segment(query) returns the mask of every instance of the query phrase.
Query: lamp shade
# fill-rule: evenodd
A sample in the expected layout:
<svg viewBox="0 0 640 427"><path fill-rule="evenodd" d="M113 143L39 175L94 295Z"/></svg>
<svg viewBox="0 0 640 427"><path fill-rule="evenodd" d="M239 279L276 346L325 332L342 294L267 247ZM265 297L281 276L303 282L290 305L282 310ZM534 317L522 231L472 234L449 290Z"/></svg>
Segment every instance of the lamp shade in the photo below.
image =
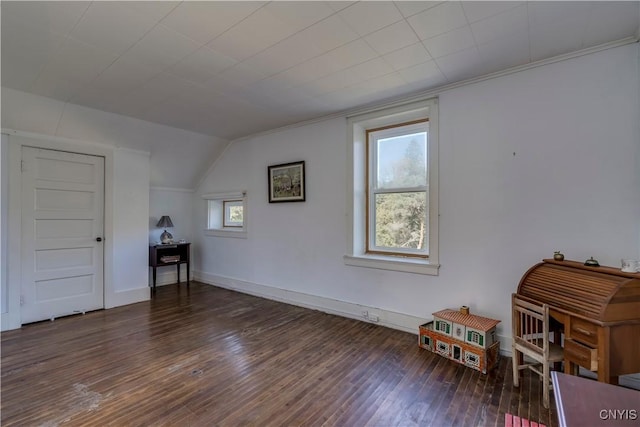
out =
<svg viewBox="0 0 640 427"><path fill-rule="evenodd" d="M157 225L157 227L162 228L170 227L174 227L174 226L170 217L168 216L162 216L158 222Z"/></svg>

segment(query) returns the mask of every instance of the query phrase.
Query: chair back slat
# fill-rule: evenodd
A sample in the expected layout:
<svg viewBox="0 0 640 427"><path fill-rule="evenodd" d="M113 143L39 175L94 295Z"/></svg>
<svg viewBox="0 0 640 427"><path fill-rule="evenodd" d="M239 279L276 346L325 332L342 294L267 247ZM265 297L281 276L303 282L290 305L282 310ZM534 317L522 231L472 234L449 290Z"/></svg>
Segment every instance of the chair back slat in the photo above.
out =
<svg viewBox="0 0 640 427"><path fill-rule="evenodd" d="M524 345L530 352L540 355L535 359L545 358L548 356L549 348L549 308L547 304L537 305L530 303L519 298L514 294L512 298L513 318L513 339L518 343ZM531 356L535 356L528 353Z"/></svg>
<svg viewBox="0 0 640 427"><path fill-rule="evenodd" d="M516 294L512 294L512 332L513 368L514 374L513 379L515 387L519 385L519 373L521 369L529 369L541 376L543 380L543 404L545 408L549 408L550 377L549 373L551 361L556 362L562 360L563 356L562 350L557 344L553 344L553 352L549 338L549 307L546 303L537 305L522 299ZM525 360L525 357L533 359L535 363Z"/></svg>

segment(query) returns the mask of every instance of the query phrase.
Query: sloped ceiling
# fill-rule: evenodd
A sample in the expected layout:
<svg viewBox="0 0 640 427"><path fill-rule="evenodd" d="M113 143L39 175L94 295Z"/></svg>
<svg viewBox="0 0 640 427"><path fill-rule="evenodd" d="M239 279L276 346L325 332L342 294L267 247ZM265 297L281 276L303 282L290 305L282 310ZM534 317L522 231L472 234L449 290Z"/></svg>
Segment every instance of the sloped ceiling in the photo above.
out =
<svg viewBox="0 0 640 427"><path fill-rule="evenodd" d="M228 140L370 104L374 104L551 57L623 39L637 39L640 25L640 1L573 2L391 1L351 2L345 1L205 2L128 1L62 2L2 1L2 86L74 104Z"/></svg>

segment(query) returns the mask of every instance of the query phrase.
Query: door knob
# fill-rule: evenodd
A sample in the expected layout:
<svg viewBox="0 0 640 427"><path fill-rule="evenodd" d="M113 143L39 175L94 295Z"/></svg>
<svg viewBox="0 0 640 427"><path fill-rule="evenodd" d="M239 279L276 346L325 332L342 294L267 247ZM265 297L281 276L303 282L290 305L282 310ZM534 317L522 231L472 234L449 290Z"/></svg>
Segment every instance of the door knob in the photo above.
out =
<svg viewBox="0 0 640 427"><path fill-rule="evenodd" d="M97 237L96 240L97 242L101 242L102 240L102 238L101 237Z"/></svg>

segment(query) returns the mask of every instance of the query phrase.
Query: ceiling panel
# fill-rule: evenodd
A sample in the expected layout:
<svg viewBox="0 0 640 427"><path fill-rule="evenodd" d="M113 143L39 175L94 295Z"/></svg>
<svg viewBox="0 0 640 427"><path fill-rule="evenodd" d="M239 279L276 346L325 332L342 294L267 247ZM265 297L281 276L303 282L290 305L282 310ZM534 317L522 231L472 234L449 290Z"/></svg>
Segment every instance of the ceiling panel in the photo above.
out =
<svg viewBox="0 0 640 427"><path fill-rule="evenodd" d="M143 92L145 97L151 100L163 100L167 98L175 97L185 92L190 92L196 88L203 90L201 86L198 86L192 82L166 72L164 72L155 76L148 81L138 90ZM157 99L149 94L151 94L158 94Z"/></svg>
<svg viewBox="0 0 640 427"><path fill-rule="evenodd" d="M167 70L170 73L182 78L198 83L204 83L212 78L217 74L235 65L238 61L225 55L210 49L205 46L187 56Z"/></svg>
<svg viewBox="0 0 640 427"><path fill-rule="evenodd" d="M327 18L336 11L325 2L315 1L278 1L270 2L264 8L284 22L295 32L299 31Z"/></svg>
<svg viewBox="0 0 640 427"><path fill-rule="evenodd" d="M384 56L384 58L394 69L399 70L413 66L422 63L426 62L432 59L431 55L427 51L422 43L417 43L392 52Z"/></svg>
<svg viewBox="0 0 640 427"><path fill-rule="evenodd" d="M471 24L471 28L478 44L486 43L492 40L510 36L517 34L522 34L526 35L528 31L527 5L523 5L510 9L505 12L501 13Z"/></svg>
<svg viewBox="0 0 640 427"><path fill-rule="evenodd" d="M467 25L467 21L462 8L459 2L446 2L418 14L410 17L407 20L421 40L427 39Z"/></svg>
<svg viewBox="0 0 640 427"><path fill-rule="evenodd" d="M339 12L340 17L352 27L360 36L364 36L378 30L388 26L403 19L403 16L393 2L374 2L359 2Z"/></svg>
<svg viewBox="0 0 640 427"><path fill-rule="evenodd" d="M440 58L434 60L438 67L443 73L449 82L451 82L471 78L476 74L476 70L483 64L482 56L481 56L476 46L471 48Z"/></svg>
<svg viewBox="0 0 640 427"><path fill-rule="evenodd" d="M278 88L282 89L312 81L330 74L348 66L345 62L334 57L344 48L340 48L335 50L313 58L290 68L269 78L264 80L265 84L274 89ZM366 50L358 51L359 55L367 51Z"/></svg>
<svg viewBox="0 0 640 427"><path fill-rule="evenodd" d="M122 56L131 60L140 60L150 67L154 67L162 70L174 64L197 50L202 45L189 38L171 29L158 24Z"/></svg>
<svg viewBox="0 0 640 427"><path fill-rule="evenodd" d="M338 70L345 69L372 59L378 57L375 51L363 40L359 39L335 49L323 55L325 57L335 65Z"/></svg>
<svg viewBox="0 0 640 427"><path fill-rule="evenodd" d="M120 55L138 41L148 31L159 21L143 13L126 8L120 2L93 2L70 34L75 39L88 44L106 49Z"/></svg>
<svg viewBox="0 0 640 427"><path fill-rule="evenodd" d="M50 60L60 47L64 41L64 36L46 30L42 28L34 27L27 25L27 32L24 23L8 19L3 15L2 24L1 51L2 49L2 63L11 58L12 60L19 59L21 67L33 73L38 74L41 68Z"/></svg>
<svg viewBox="0 0 640 427"><path fill-rule="evenodd" d="M398 72L401 78L408 83L411 83L426 80L437 80L442 83L446 82L446 78L434 60L432 60L403 69Z"/></svg>
<svg viewBox="0 0 640 427"><path fill-rule="evenodd" d="M486 43L478 45L478 49L483 61L482 69L486 72L491 72L503 70L507 68L519 66L530 62L530 50L529 39L525 35L519 34L492 40Z"/></svg>
<svg viewBox="0 0 640 427"><path fill-rule="evenodd" d="M295 25L290 24L265 7L258 10L248 17L224 33L208 44L208 46L235 59L240 61L256 54L273 45L291 35L295 34L298 30Z"/></svg>
<svg viewBox="0 0 640 427"><path fill-rule="evenodd" d="M339 0L335 1L326 1L322 3L324 3L332 9L333 11L338 12L356 3L356 1L346 1Z"/></svg>
<svg viewBox="0 0 640 427"><path fill-rule="evenodd" d="M378 54L383 55L413 44L419 41L413 29L404 21L403 20L367 35L364 39Z"/></svg>
<svg viewBox="0 0 640 427"><path fill-rule="evenodd" d="M502 13L517 6L526 5L526 2L522 1L471 1L462 3L465 15L469 23L473 23Z"/></svg>
<svg viewBox="0 0 640 427"><path fill-rule="evenodd" d="M296 36L307 43L317 46L322 52L331 50L357 39L358 35L345 21L341 19L339 15L334 15L313 25L300 32Z"/></svg>
<svg viewBox="0 0 640 427"><path fill-rule="evenodd" d="M311 35L303 31L294 35L250 58L242 63L252 68L260 70L267 77L309 60L325 52L314 43Z"/></svg>
<svg viewBox="0 0 640 427"><path fill-rule="evenodd" d="M423 44L433 58L437 58L448 55L475 46L476 42L472 32L470 28L465 26L431 38L424 40Z"/></svg>
<svg viewBox="0 0 640 427"><path fill-rule="evenodd" d="M547 24L551 24L557 21L566 20L572 17L576 17L585 25L594 2L587 1L583 2L577 1L541 1L539 2L527 2L527 9L529 21L534 26Z"/></svg>
<svg viewBox="0 0 640 427"><path fill-rule="evenodd" d="M53 55L42 71L41 75L45 76L50 73L59 75L68 79L89 82L93 80L113 62L117 59L117 55L112 52L90 45L83 43L72 38L66 38L61 47L55 51L55 55Z"/></svg>
<svg viewBox="0 0 640 427"><path fill-rule="evenodd" d="M27 92L31 90L34 82L38 79L40 68L27 61L20 57L15 57L10 54L6 54L3 52L1 64L1 76L3 82L10 81L12 88Z"/></svg>
<svg viewBox="0 0 640 427"><path fill-rule="evenodd" d="M164 2L158 1L69 2L2 1L2 86L224 138L233 138L341 110L430 89L606 43L639 38L640 2L540 1L445 1L386 1L364 2L314 1L271 2L241 1Z"/></svg>
<svg viewBox="0 0 640 427"><path fill-rule="evenodd" d="M222 81L225 85L230 86L245 87L268 76L259 69L240 62L239 64L227 69L216 76L216 80Z"/></svg>
<svg viewBox="0 0 640 427"><path fill-rule="evenodd" d="M412 16L443 3L443 1L396 1L395 4L405 18Z"/></svg>
<svg viewBox="0 0 640 427"><path fill-rule="evenodd" d="M353 69L349 68L332 74L312 82L307 86L309 96L318 95L327 93L358 83L359 79L357 75ZM306 88L297 88L305 92Z"/></svg>
<svg viewBox="0 0 640 427"><path fill-rule="evenodd" d="M146 0L136 1L123 1L117 2L120 6L133 12L144 15L153 20L158 21L165 17L181 3L180 1L150 1Z"/></svg>
<svg viewBox="0 0 640 427"><path fill-rule="evenodd" d="M375 58L368 61L351 67L351 70L355 75L359 83L360 82L365 82L374 78L386 75L394 72L393 68L382 58Z"/></svg>
<svg viewBox="0 0 640 427"><path fill-rule="evenodd" d="M6 20L20 22L28 26L37 28L43 31L57 33L63 35L68 34L75 26L91 3L89 2L61 1L57 2L37 1L2 1L2 23L4 27Z"/></svg>
<svg viewBox="0 0 640 427"><path fill-rule="evenodd" d="M266 2L240 1L235 2L231 1L214 2L210 1L192 1L190 2L182 2L161 21L163 25L176 31L202 44L209 42L246 18L263 6Z"/></svg>
<svg viewBox="0 0 640 427"><path fill-rule="evenodd" d="M156 76L160 73L157 69L145 66L142 62L130 60L124 58L120 58L114 62L105 70L92 82L92 86L101 90L112 92L114 91L129 92L140 87L152 78Z"/></svg>

